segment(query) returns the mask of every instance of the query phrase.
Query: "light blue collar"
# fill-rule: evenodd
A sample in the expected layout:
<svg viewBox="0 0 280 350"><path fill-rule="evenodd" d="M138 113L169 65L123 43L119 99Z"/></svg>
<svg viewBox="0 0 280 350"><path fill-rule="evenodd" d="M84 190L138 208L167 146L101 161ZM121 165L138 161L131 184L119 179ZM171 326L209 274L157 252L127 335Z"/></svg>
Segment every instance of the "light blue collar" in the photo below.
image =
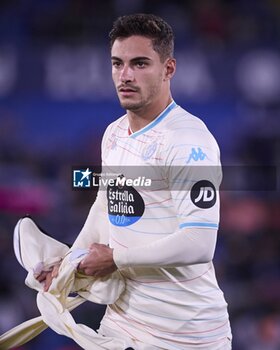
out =
<svg viewBox="0 0 280 350"><path fill-rule="evenodd" d="M130 135L131 138L135 138L140 135L146 132L155 126L159 123L168 115L170 111L176 107L178 105L174 102L176 101L172 101L160 115L150 123L140 130Z"/></svg>

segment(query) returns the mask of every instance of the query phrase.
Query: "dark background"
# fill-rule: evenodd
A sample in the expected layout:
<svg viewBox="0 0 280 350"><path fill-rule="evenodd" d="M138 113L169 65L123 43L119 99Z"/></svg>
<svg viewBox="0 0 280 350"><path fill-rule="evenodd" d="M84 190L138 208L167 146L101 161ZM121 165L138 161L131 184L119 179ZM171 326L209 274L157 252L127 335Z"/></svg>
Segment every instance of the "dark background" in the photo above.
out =
<svg viewBox="0 0 280 350"><path fill-rule="evenodd" d="M224 166L235 166L234 177L236 186L221 191L221 223L215 259L217 277L228 301L234 339L234 350L275 350L280 348L280 276L279 262L280 258L279 171L280 146L279 135L280 92L280 3L276 0L205 0L187 1L109 0L105 1L87 0L0 0L0 255L1 261L0 284L0 333L38 314L35 302L35 293L24 286L25 272L16 261L12 248L13 228L20 217L28 213L46 230L57 238L72 243L81 228L96 194L91 191L73 191L71 181L72 166L80 164L100 164L100 141L106 125L124 113L119 106L110 77L110 55L108 41L108 33L114 20L120 15L136 12L149 12L160 15L172 25L176 36L175 52L178 63L177 73L172 83L173 96L176 102L205 121L219 143ZM21 347L20 350L74 350L79 348L69 340L48 330L32 342ZM103 311L102 307L88 303L74 313L77 320L96 327ZM269 181L271 186L250 187L256 176L252 166L261 167L263 184Z"/></svg>

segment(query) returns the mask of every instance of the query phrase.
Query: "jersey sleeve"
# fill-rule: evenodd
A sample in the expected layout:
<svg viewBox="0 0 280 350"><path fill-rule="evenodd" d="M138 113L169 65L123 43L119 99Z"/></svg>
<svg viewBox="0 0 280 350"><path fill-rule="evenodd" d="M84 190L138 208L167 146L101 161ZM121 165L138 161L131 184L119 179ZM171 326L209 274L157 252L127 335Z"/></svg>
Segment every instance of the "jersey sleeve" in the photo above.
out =
<svg viewBox="0 0 280 350"><path fill-rule="evenodd" d="M83 227L72 246L71 251L77 248L82 249L88 249L92 243L97 243L108 244L109 238L109 230L107 217L106 212L106 198L104 192L99 191L95 201L91 207L88 215Z"/></svg>
<svg viewBox="0 0 280 350"><path fill-rule="evenodd" d="M165 167L167 175L169 187L180 228L199 228L218 229L219 223L219 187L221 182L222 176L220 161L220 154L218 146L215 140L208 130L203 129L192 133L188 136L181 133L174 135L174 142L170 142L169 150L167 152Z"/></svg>

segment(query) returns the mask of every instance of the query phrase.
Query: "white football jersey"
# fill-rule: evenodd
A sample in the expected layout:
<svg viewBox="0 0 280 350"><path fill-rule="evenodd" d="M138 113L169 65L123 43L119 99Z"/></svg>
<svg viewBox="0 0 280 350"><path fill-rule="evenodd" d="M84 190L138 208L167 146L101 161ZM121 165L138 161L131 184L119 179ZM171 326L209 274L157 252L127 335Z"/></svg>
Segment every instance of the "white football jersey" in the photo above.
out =
<svg viewBox="0 0 280 350"><path fill-rule="evenodd" d="M108 327L130 338L141 340L165 349L217 349L222 340L231 337L227 305L222 292L218 286L212 261L199 260L199 246L212 235L214 243L219 223L219 186L222 176L221 172L219 148L214 138L201 120L188 113L173 101L156 119L142 129L134 133L129 132L128 119L126 115L109 125L104 135L102 146L103 176L121 175L103 189L107 196L107 202L110 246L114 249L114 259L126 281L126 289L116 303L108 306L102 322L103 327ZM186 243L181 243L189 234L192 238ZM195 242L196 232L198 238L201 242Z"/></svg>

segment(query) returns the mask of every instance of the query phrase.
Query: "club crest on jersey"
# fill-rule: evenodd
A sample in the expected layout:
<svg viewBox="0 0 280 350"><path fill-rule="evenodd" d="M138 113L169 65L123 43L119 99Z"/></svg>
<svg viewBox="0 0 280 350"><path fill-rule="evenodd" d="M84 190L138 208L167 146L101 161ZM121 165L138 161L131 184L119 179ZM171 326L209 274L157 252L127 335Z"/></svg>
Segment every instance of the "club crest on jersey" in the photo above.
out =
<svg viewBox="0 0 280 350"><path fill-rule="evenodd" d="M189 164L192 160L196 162L198 161L202 161L207 158L207 156L202 150L200 147L196 148L193 147L190 154L189 155L187 159L186 164Z"/></svg>
<svg viewBox="0 0 280 350"><path fill-rule="evenodd" d="M154 154L157 148L157 143L155 140L154 142L150 144L146 147L142 153L142 159L145 161L151 158Z"/></svg>

